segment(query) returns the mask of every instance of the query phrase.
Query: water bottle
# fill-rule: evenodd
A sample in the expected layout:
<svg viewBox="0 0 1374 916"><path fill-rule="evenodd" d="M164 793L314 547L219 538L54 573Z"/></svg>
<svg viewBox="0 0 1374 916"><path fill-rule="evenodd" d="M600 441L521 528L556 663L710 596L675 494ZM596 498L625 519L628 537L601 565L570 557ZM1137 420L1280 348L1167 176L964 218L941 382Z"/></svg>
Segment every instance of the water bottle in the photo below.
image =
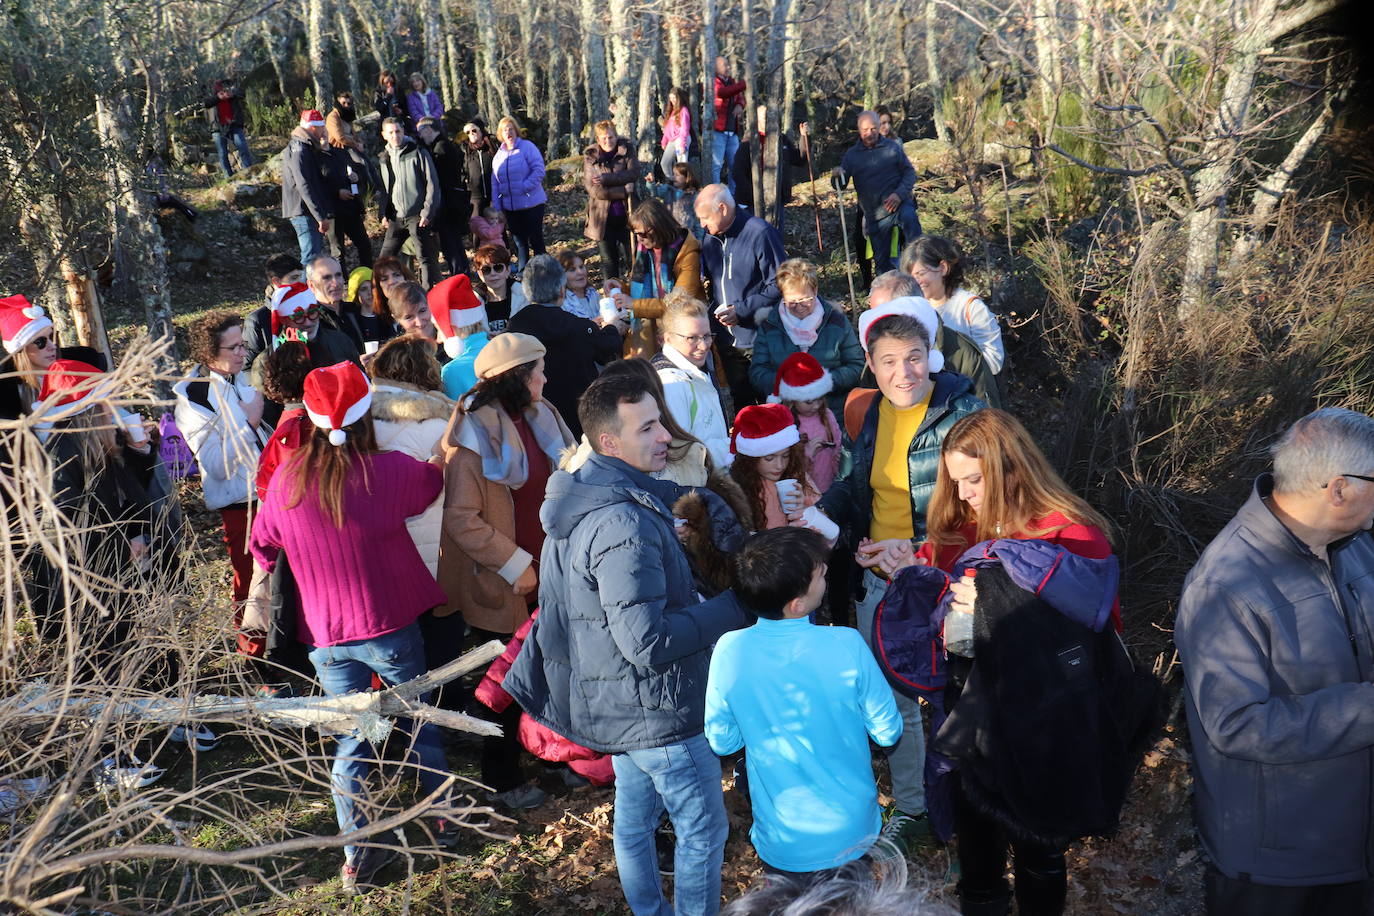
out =
<svg viewBox="0 0 1374 916"><path fill-rule="evenodd" d="M974 654L973 625L974 619L973 614L966 611L951 609L944 621L944 638L946 651L971 659ZM977 571L970 568L963 571L966 576L973 577Z"/></svg>

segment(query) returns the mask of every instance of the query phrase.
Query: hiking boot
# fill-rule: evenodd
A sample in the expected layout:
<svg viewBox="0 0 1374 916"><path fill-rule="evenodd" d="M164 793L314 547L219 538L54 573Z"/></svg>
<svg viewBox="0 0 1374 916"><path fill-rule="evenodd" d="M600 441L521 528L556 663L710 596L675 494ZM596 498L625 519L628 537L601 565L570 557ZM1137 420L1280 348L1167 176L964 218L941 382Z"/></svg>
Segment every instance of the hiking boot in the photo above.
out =
<svg viewBox="0 0 1374 916"><path fill-rule="evenodd" d="M431 830L435 845L445 851L451 851L457 847L461 840L461 835L459 825L445 817L436 817L431 823Z"/></svg>
<svg viewBox="0 0 1374 916"><path fill-rule="evenodd" d="M207 752L215 749L220 741L219 737L208 727L201 725L179 725L172 728L168 734L168 739L174 743L184 743L197 752Z"/></svg>
<svg viewBox="0 0 1374 916"><path fill-rule="evenodd" d="M378 886L372 880L376 873L397 855L394 849L375 847L361 847L350 862L346 862L341 869L340 879L342 889L351 896L361 895Z"/></svg>
<svg viewBox="0 0 1374 916"><path fill-rule="evenodd" d="M105 758L98 764L94 773L94 780L97 787L104 791L115 789L130 791L147 787L157 782L165 773L164 769L151 763L144 763L138 757L131 755L119 755Z"/></svg>
<svg viewBox="0 0 1374 916"><path fill-rule="evenodd" d="M531 782L527 782L517 787L503 792L494 793L492 797L497 803L510 809L519 810L531 809L543 804L547 797L546 793L536 785Z"/></svg>
<svg viewBox="0 0 1374 916"><path fill-rule="evenodd" d="M675 832L671 821L665 820L655 832L655 842L660 874L665 877L673 877L676 841Z"/></svg>
<svg viewBox="0 0 1374 916"><path fill-rule="evenodd" d="M894 808L881 832L881 838L889 842L904 856L919 850L932 848L937 845L926 812L916 815L910 815Z"/></svg>

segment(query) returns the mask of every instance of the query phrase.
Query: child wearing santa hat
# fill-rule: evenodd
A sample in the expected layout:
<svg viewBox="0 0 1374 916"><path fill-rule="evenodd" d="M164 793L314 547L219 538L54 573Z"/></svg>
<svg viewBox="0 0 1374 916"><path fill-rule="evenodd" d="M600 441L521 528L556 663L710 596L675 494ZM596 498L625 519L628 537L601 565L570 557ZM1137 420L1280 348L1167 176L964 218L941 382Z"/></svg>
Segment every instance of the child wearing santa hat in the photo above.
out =
<svg viewBox="0 0 1374 916"><path fill-rule="evenodd" d="M841 438L838 422L832 410L827 406L826 397L833 389L833 381L829 372L809 353L797 352L785 358L776 373L773 392L767 400L771 403L781 403L791 410L797 425L806 456L809 475L819 492L824 494L834 481L839 465Z"/></svg>
<svg viewBox="0 0 1374 916"><path fill-rule="evenodd" d="M735 456L729 473L745 492L752 508L752 518L742 520L753 532L789 525L803 525L816 528L833 540L839 530L814 507L822 495L808 473L805 450L791 410L779 402L745 407L736 416L730 442L731 451Z"/></svg>
<svg viewBox="0 0 1374 916"><path fill-rule="evenodd" d="M474 292L469 277L460 273L446 279L435 285L427 295L433 320L438 329L448 361L441 373L444 394L457 401L477 384L475 365L477 358L490 339L487 313L484 305Z"/></svg>

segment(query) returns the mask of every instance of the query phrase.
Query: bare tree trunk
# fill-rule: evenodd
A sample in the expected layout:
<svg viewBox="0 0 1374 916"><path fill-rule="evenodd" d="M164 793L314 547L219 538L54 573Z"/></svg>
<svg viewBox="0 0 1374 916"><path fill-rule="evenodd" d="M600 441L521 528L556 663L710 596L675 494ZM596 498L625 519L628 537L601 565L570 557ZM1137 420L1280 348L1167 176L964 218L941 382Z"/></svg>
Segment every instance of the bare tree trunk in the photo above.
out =
<svg viewBox="0 0 1374 916"><path fill-rule="evenodd" d="M269 60L272 66L277 82L281 99L285 102L289 100L285 76L279 51L278 40L272 29L270 17L265 15L260 20L260 29Z"/></svg>
<svg viewBox="0 0 1374 916"><path fill-rule="evenodd" d="M114 363L102 311L99 293L93 275L88 271L78 273L74 270L64 276L67 287L67 298L70 306L77 344L93 348L104 355L107 366L113 367Z"/></svg>
<svg viewBox="0 0 1374 916"><path fill-rule="evenodd" d="M441 7L444 31L445 55L445 101L446 107L463 111L465 107L464 85L462 75L461 51L458 42L458 35L451 0L441 0Z"/></svg>
<svg viewBox="0 0 1374 916"><path fill-rule="evenodd" d="M339 4L335 9L337 29L342 41L348 79L348 87L355 97L355 104L360 108L367 103L363 96L363 87L357 57L352 24L349 20L349 11L345 5Z"/></svg>
<svg viewBox="0 0 1374 916"><path fill-rule="evenodd" d="M522 47L524 95L524 111L527 118L532 121L538 118L540 113L537 104L537 71L536 66L538 53L536 49L543 12L540 3L535 0L525 0L518 7L518 23ZM554 104L551 97L549 103Z"/></svg>
<svg viewBox="0 0 1374 916"><path fill-rule="evenodd" d="M768 90L766 97L766 123L763 127L767 141L763 145L761 179L764 193L762 198L756 198L760 203L760 214L771 220L775 226L782 226L783 202L781 196L781 184L782 170L790 167L780 161L782 136L788 125L783 118L783 111L777 103L783 96L783 60L787 43L787 24L791 11L792 0L771 0L770 20L765 61Z"/></svg>
<svg viewBox="0 0 1374 916"><path fill-rule="evenodd" d="M714 130L714 86L715 60L717 53L715 22L717 15L717 0L702 0L703 26L701 37L702 77L700 140L701 178L703 185L719 182L720 174L710 174L713 160Z"/></svg>
<svg viewBox="0 0 1374 916"><path fill-rule="evenodd" d="M306 0L305 16L308 54L313 81L315 107L323 111L331 107L333 96L331 51L328 29L327 0Z"/></svg>
<svg viewBox="0 0 1374 916"><path fill-rule="evenodd" d="M386 33L379 30L375 20L377 13L370 3L365 6L358 0L354 0L353 5L357 21L361 23L368 38L369 48L379 72L390 67L390 54L389 49L383 37ZM359 103L363 103L364 99L358 99Z"/></svg>
<svg viewBox="0 0 1374 916"><path fill-rule="evenodd" d="M1038 85L1041 101L1041 110L1044 127L1044 136L1052 137L1054 126L1051 122L1056 105L1060 76L1059 42L1056 0L1035 0L1032 31L1036 54L1036 65L1039 71Z"/></svg>
<svg viewBox="0 0 1374 916"><path fill-rule="evenodd" d="M572 107L574 95L563 90L564 83L562 77L565 60L559 41L559 31L557 22L551 22L549 26L549 51L546 69L547 131L548 142L547 157L551 159L561 157L568 149L568 144L564 142L564 131L565 123L562 116L563 104L560 97L567 96Z"/></svg>
<svg viewBox="0 0 1374 916"><path fill-rule="evenodd" d="M665 16L663 27L667 30L667 44L669 76L672 87L687 87L687 70L689 62L683 35L685 24L680 15Z"/></svg>
<svg viewBox="0 0 1374 916"><path fill-rule="evenodd" d="M637 111L633 99L635 86L631 69L632 45L631 0L610 0L610 29L608 35L611 52L612 84L612 93L614 105L614 120L618 135L626 137L634 137Z"/></svg>
<svg viewBox="0 0 1374 916"><path fill-rule="evenodd" d="M422 0L418 11L421 15L423 31L423 48L424 54L423 71L427 81L432 85L441 83L442 76L443 38L441 33L442 15L440 0ZM446 95L443 100L447 105L448 99Z"/></svg>
<svg viewBox="0 0 1374 916"><path fill-rule="evenodd" d="M944 109L944 78L939 66L937 36L936 30L939 20L936 10L938 0L926 0L925 17L924 51L926 60L927 81L932 101L933 112L932 116L937 138L944 143L950 143L949 129Z"/></svg>
<svg viewBox="0 0 1374 916"><path fill-rule="evenodd" d="M741 5L742 29L745 40L744 71L747 88L744 94L745 99L744 136L740 137L740 144L748 143L751 151L751 173L749 177L751 182L755 212L761 215L767 214L763 175L763 145L760 140L756 109L758 102L764 97L758 85L757 56L757 44L753 18L755 0L745 0Z"/></svg>
<svg viewBox="0 0 1374 916"><path fill-rule="evenodd" d="M800 17L804 14L800 6L787 22L783 58L781 119L784 132L796 119L797 79L797 53L801 46L801 26Z"/></svg>
<svg viewBox="0 0 1374 916"><path fill-rule="evenodd" d="M879 82L881 77L882 57L887 48L887 27L879 24L881 16L875 5L875 0L864 0L863 11L863 18L866 41L861 44L864 77L863 84L864 107L871 109L881 103Z"/></svg>
<svg viewBox="0 0 1374 916"><path fill-rule="evenodd" d="M605 19L604 4L598 0L580 0L582 35L582 53L586 90L587 122L595 122L609 115L609 92L607 52L604 23Z"/></svg>
<svg viewBox="0 0 1374 916"><path fill-rule="evenodd" d="M1220 253L1223 213L1233 184L1243 136L1245 132L1261 53L1270 41L1269 33L1277 11L1278 0L1260 0L1232 42L1232 56L1218 111L1209 127L1201 158L1209 164L1194 175L1191 180L1194 208L1187 221L1187 241L1178 320L1185 325L1199 317L1217 270Z"/></svg>
<svg viewBox="0 0 1374 916"><path fill-rule="evenodd" d="M486 85L486 101L484 111L490 124L494 125L498 118L513 113L508 92L498 70L498 50L496 42L496 25L492 7L488 3L477 2L472 5L476 22L477 31L481 38L478 54L478 70L479 84Z"/></svg>
<svg viewBox="0 0 1374 916"><path fill-rule="evenodd" d="M657 138L654 130L655 122L653 114L655 98L658 88L656 61L662 59L661 20L657 14L641 15L642 40L640 57L644 62L641 73L636 118L638 131L636 147L639 160L647 165L655 160L654 150Z"/></svg>
<svg viewBox="0 0 1374 916"><path fill-rule="evenodd" d="M575 155L578 151L578 144L589 118L586 106L587 92L569 92L568 97L569 119L569 153ZM585 64L585 60L575 57L574 45L570 42L562 47L561 56L563 65L562 70L569 81L574 80L574 75L581 72L581 66Z"/></svg>

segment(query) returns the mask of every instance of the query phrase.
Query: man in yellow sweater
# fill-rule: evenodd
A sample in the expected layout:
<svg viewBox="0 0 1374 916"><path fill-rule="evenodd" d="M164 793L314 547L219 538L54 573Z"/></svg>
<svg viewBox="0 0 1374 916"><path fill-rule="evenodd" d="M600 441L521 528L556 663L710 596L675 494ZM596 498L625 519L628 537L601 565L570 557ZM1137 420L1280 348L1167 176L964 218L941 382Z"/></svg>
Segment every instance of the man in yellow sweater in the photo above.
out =
<svg viewBox="0 0 1374 916"><path fill-rule="evenodd" d="M936 479L941 442L950 427L962 417L986 406L973 395L969 379L944 369L943 355L930 345L939 332L938 317L928 302L918 297L902 297L872 308L859 317L859 336L878 389L854 389L846 404L845 421L851 459L848 472L839 477L820 503L825 512L844 524L862 574L856 612L858 629L871 646L873 616L888 586L883 562L901 546L919 544L925 537L925 510ZM930 838L923 779L925 739L918 702L896 692L897 705L904 719L903 737L888 753L895 806L884 829L884 835L906 851Z"/></svg>

